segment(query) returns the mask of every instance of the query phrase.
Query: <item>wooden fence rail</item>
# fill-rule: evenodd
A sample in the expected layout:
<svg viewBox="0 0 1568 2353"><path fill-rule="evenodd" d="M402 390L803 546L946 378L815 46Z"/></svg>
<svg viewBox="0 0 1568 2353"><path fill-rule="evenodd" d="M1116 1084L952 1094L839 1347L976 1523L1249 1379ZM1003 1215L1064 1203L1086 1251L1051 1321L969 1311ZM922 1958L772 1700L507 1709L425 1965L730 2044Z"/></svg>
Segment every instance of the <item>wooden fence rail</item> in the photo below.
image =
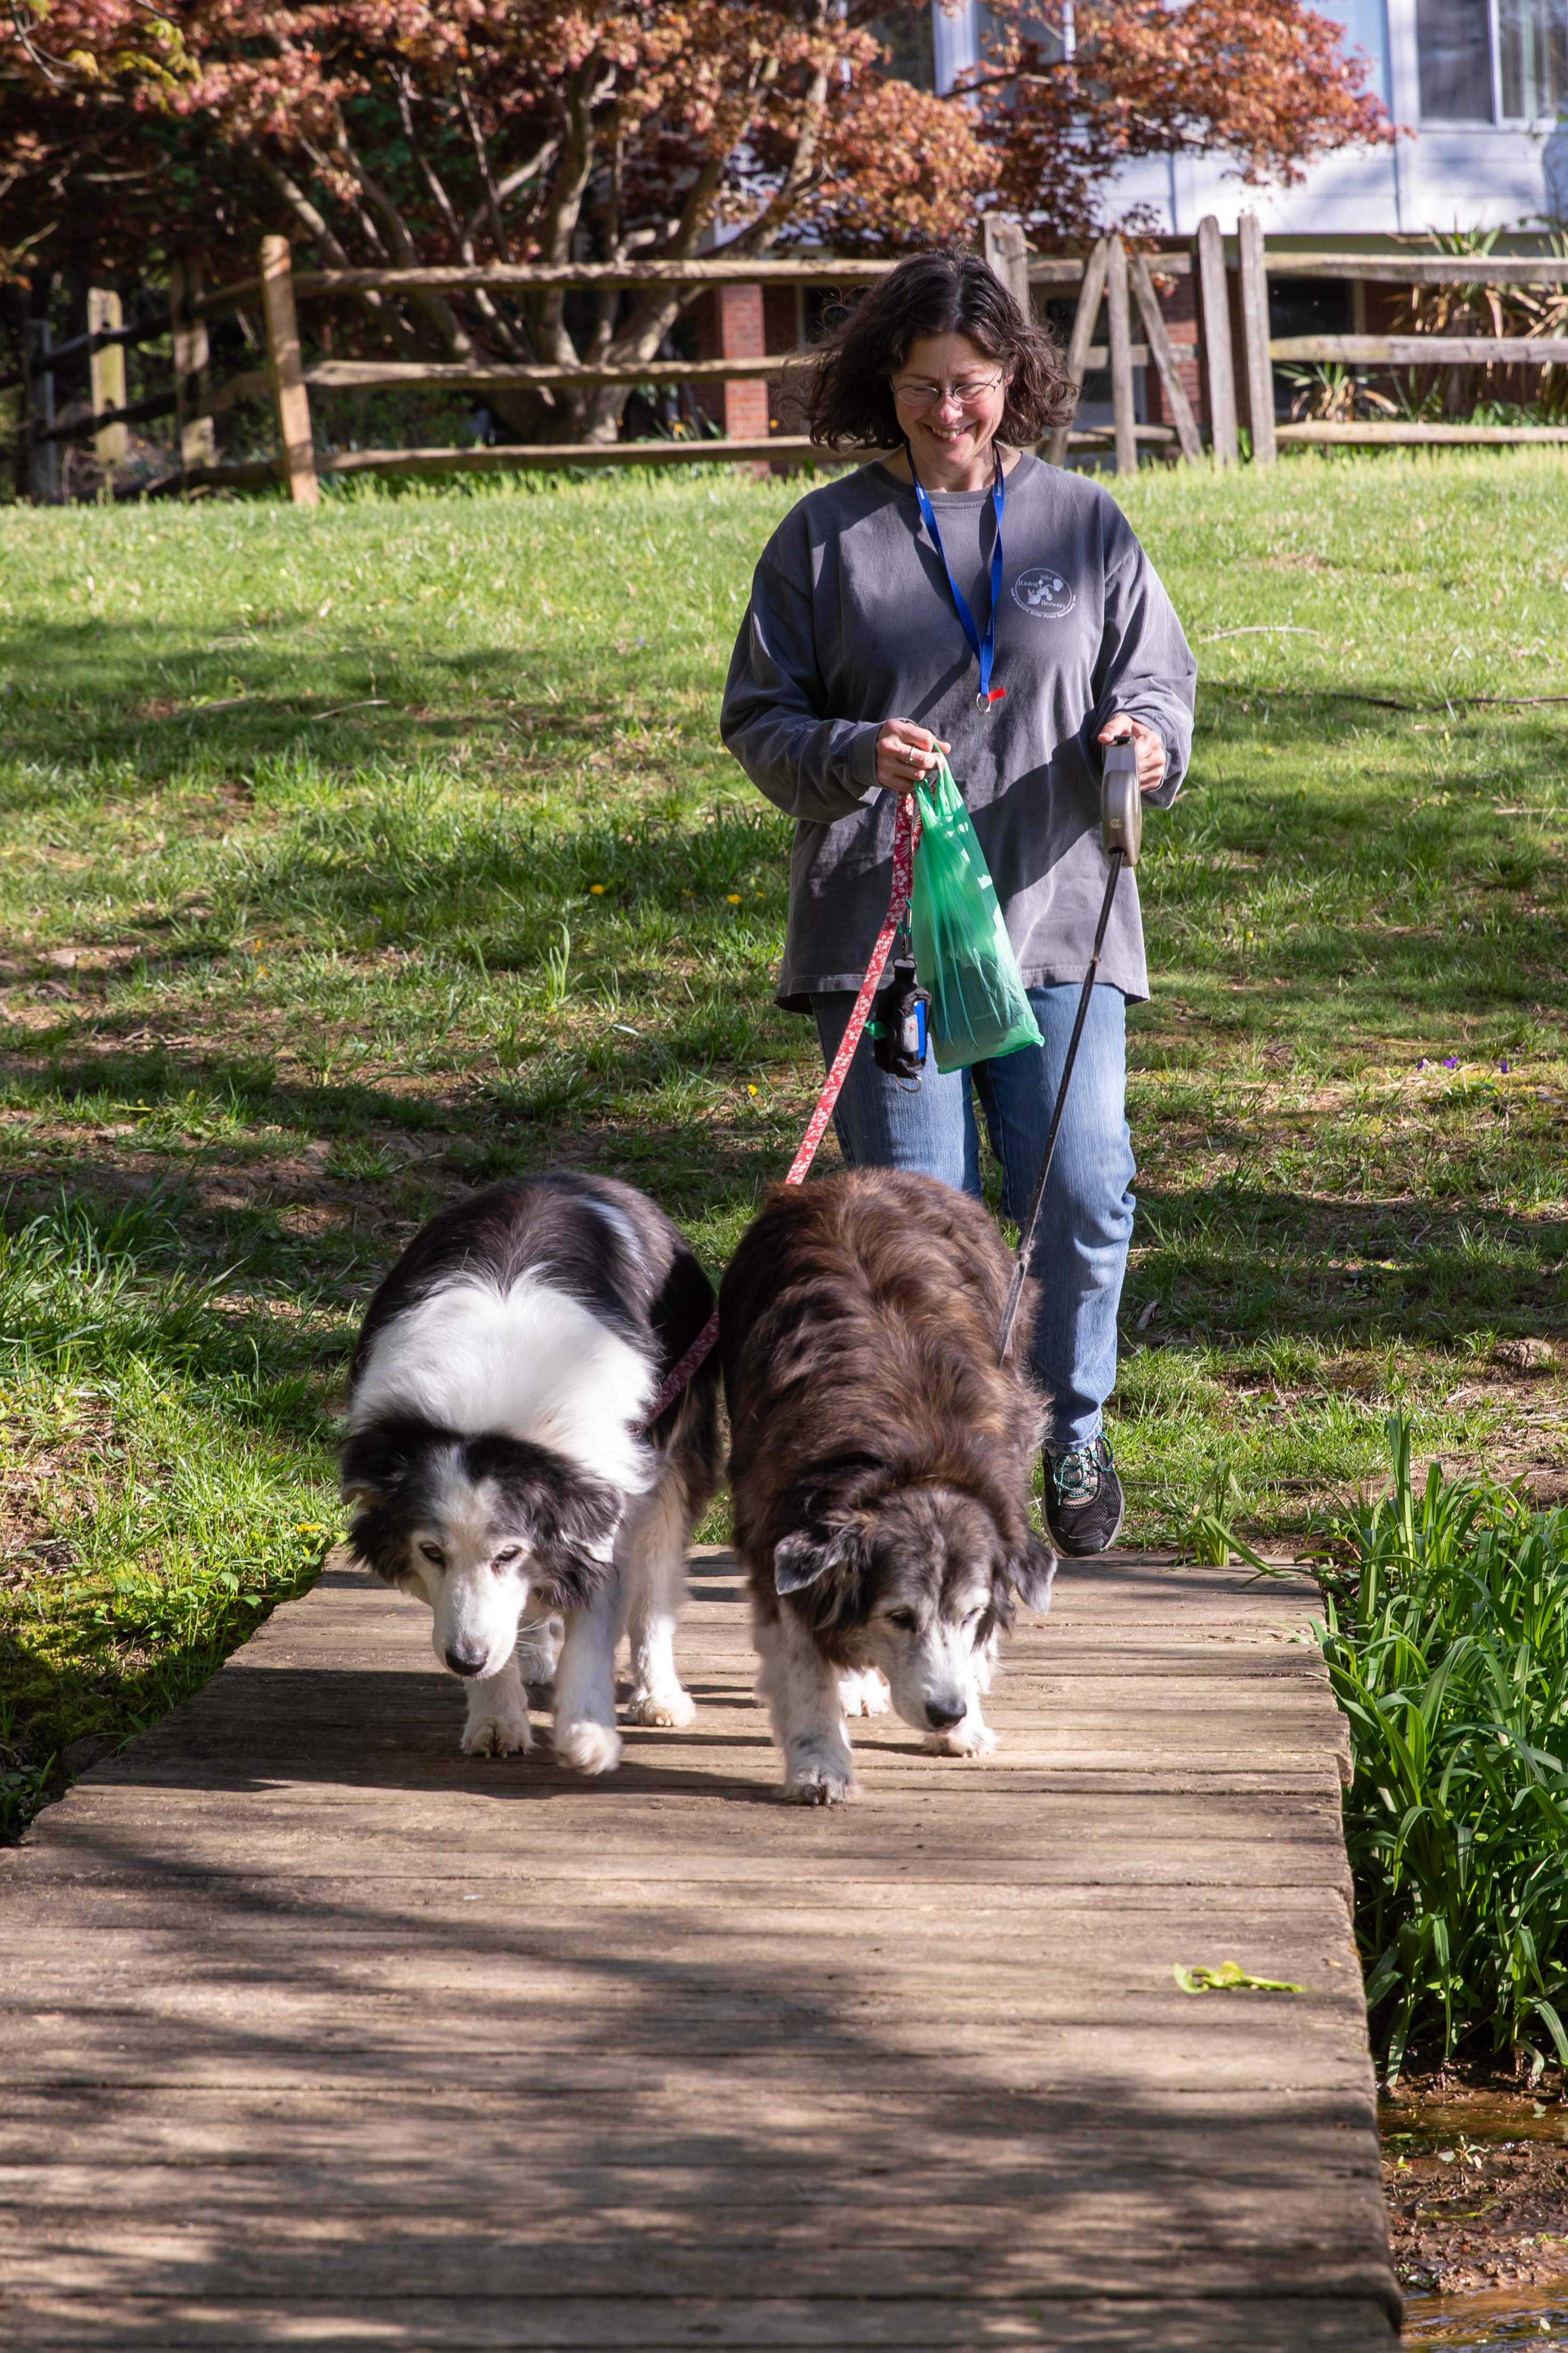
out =
<svg viewBox="0 0 1568 2353"><path fill-rule="evenodd" d="M366 293L560 287L598 289L868 286L897 265L894 260L713 259L603 265L292 270L287 240L266 238L258 276L207 292L189 265L173 268L168 311L122 322L118 295L93 290L87 332L54 347L47 322L29 322L26 367L0 385L26 385L34 497L59 496L58 446L91 438L106 468L123 459L127 427L174 415L180 464L151 494L221 486L246 489L282 480L296 502L315 503L321 475L415 475L634 464L802 462L828 457L800 434L625 442L316 452L310 394L421 385L482 394L509 388L778 382L801 362L799 352L583 366L303 359L296 310L300 300ZM1237 462L1245 422L1253 462L1270 465L1279 445L1568 441L1568 427L1477 427L1386 422L1277 424L1273 365L1299 361L1360 368L1568 364L1568 338L1341 334L1270 337L1268 280L1327 279L1379 284L1563 286L1568 263L1555 257L1268 253L1258 217L1243 214L1230 255L1215 218L1205 219L1190 251L1147 257L1108 236L1080 258L1031 255L1016 223L986 222L985 257L1022 302L1054 289L1077 300L1064 365L1073 383L1110 371L1111 422L1058 427L1041 448L1058 465L1071 449L1111 451L1118 473L1135 471L1141 447L1164 448L1192 463L1205 448L1153 278L1194 275L1210 454L1220 468ZM246 402L271 399L282 455L276 460L217 464L212 421ZM268 338L268 364L210 385L207 325L257 304ZM124 351L163 335L171 338L173 383L132 403L125 397ZM55 415L58 375L86 365L90 380L90 417L61 423ZM1134 375L1152 367L1170 423L1137 422ZM1242 341L1241 385L1232 338L1232 280Z"/></svg>

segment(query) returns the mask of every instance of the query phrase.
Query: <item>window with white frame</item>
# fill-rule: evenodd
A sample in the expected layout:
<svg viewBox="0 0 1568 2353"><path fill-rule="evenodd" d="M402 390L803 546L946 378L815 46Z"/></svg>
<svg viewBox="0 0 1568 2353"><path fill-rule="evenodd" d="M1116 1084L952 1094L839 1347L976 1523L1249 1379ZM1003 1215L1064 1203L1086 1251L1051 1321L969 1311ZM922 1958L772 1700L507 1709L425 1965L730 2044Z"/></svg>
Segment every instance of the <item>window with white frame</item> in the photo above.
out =
<svg viewBox="0 0 1568 2353"><path fill-rule="evenodd" d="M1568 0L1416 0L1421 118L1431 122L1478 123L1555 121L1568 100Z"/></svg>
<svg viewBox="0 0 1568 2353"><path fill-rule="evenodd" d="M1502 119L1554 120L1563 112L1568 94L1568 18L1563 0L1498 0L1500 107Z"/></svg>

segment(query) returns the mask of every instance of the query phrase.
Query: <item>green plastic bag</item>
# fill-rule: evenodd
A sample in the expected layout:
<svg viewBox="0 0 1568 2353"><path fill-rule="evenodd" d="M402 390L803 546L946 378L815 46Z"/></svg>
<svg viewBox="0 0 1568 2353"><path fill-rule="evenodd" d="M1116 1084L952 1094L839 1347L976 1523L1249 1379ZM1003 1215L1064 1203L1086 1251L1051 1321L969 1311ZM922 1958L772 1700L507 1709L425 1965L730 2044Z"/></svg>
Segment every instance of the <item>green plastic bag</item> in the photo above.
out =
<svg viewBox="0 0 1568 2353"><path fill-rule="evenodd" d="M943 1073L1043 1042L1022 981L992 877L950 768L944 761L933 787L916 786L922 828L916 860L910 922L920 979L932 991L931 1029L938 1071Z"/></svg>

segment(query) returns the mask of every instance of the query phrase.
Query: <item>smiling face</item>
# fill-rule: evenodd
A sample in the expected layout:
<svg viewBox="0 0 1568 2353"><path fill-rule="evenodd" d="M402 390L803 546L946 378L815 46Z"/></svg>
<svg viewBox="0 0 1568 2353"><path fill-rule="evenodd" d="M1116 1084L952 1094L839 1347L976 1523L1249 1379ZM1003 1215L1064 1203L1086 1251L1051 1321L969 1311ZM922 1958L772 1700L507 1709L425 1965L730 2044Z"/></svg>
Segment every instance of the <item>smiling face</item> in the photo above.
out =
<svg viewBox="0 0 1568 2353"><path fill-rule="evenodd" d="M941 489L984 488L992 476L994 442L1006 405L1008 375L1005 364L987 356L961 333L916 339L891 381L899 426L908 439L922 483ZM938 386L943 396L932 402L928 396Z"/></svg>

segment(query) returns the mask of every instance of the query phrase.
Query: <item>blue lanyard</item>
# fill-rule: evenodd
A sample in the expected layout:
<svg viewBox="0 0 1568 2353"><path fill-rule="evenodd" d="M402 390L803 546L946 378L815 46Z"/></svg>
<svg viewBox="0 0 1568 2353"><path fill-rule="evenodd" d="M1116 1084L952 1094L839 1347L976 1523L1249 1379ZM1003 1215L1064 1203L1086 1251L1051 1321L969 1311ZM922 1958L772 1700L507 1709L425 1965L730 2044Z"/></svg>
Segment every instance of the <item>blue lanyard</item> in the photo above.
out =
<svg viewBox="0 0 1568 2353"><path fill-rule="evenodd" d="M1003 523L1005 509L1005 476L999 453L995 453L995 469L992 495L996 526L990 568L991 609L983 638L970 608L951 570L931 500L918 478L911 451L906 444L911 475L922 520L930 537L942 561L952 599L964 636L979 665L979 691L975 702L982 714L1005 697L1005 688L992 689L990 682L994 665L995 621L1003 575Z"/></svg>

